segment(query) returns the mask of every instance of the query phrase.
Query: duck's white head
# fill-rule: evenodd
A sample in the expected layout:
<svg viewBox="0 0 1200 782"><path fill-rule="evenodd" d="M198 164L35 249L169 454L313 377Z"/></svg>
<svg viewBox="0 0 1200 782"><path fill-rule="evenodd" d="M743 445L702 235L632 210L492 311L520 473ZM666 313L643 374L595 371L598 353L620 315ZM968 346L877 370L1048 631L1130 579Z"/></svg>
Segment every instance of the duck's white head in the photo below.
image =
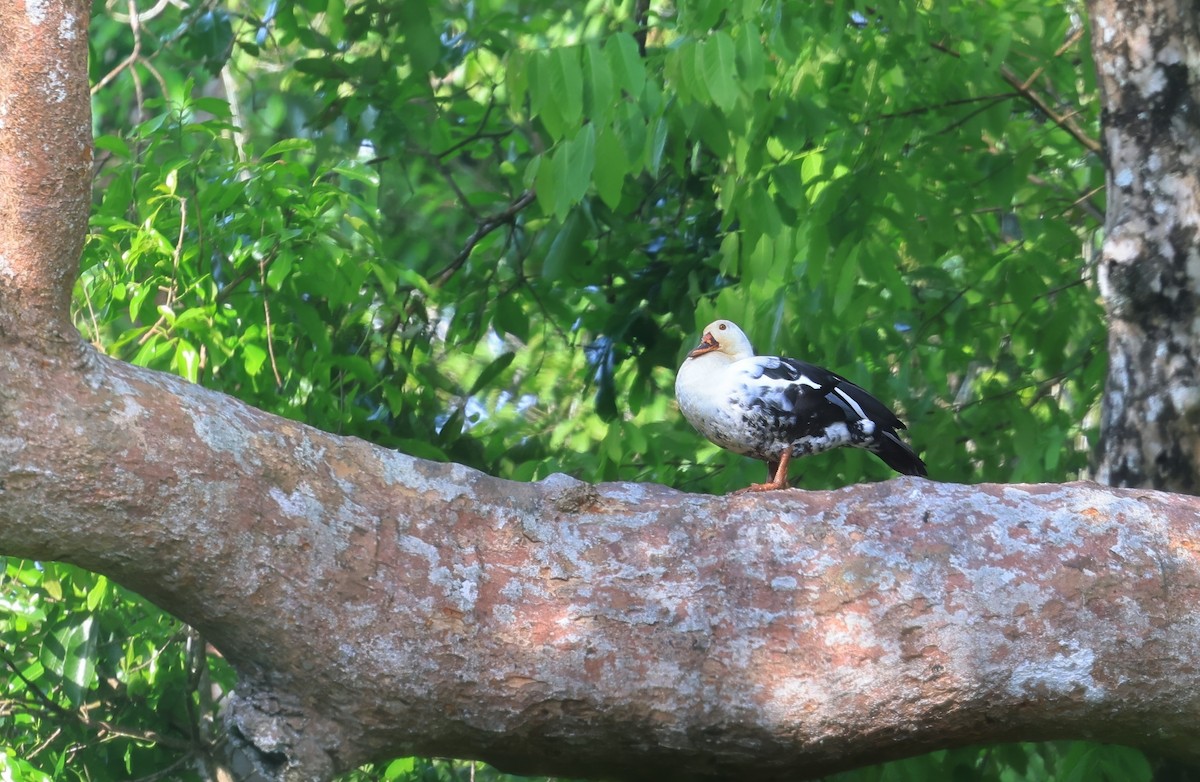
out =
<svg viewBox="0 0 1200 782"><path fill-rule="evenodd" d="M718 320L709 324L704 330L700 344L688 354L688 358L692 359L711 353L720 354L730 362L749 358L754 356L753 348L749 340L742 330L733 322L726 320Z"/></svg>

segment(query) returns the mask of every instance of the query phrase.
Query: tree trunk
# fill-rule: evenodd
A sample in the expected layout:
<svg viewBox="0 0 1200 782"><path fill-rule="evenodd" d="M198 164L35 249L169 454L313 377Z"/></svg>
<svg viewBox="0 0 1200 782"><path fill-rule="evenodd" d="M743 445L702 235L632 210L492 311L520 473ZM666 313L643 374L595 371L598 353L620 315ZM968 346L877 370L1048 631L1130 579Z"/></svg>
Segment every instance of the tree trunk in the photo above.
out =
<svg viewBox="0 0 1200 782"><path fill-rule="evenodd" d="M1104 400L1098 479L1114 486L1142 486L1189 493L1200 493L1200 238L1200 27L1200 15L1194 1L1093 0L1090 4L1094 55L1102 93L1105 153L1108 170L1106 230L1098 276L1108 315L1110 364Z"/></svg>
<svg viewBox="0 0 1200 782"><path fill-rule="evenodd" d="M0 5L0 492L0 552L70 562L107 574L202 629L239 671L238 694L229 707L232 737L263 774L282 779L321 779L370 759L412 753L479 757L519 771L656 779L713 777L796 778L952 745L1023 738L1085 737L1154 747L1196 758L1200 715L1200 622L1194 609L1200 588L1200 499L1092 486L956 486L909 478L837 491L717 498L629 484L589 486L559 475L535 485L497 480L459 466L433 464L271 416L177 379L115 362L91 351L71 328L67 304L88 202L87 2L65 1ZM1115 231L1105 261L1110 290L1120 286L1124 243L1142 239ZM1182 298L1165 275L1155 301Z"/></svg>
<svg viewBox="0 0 1200 782"><path fill-rule="evenodd" d="M66 2L7 3L0 7L0 343L21 332L26 338L41 340L50 350L79 347L79 337L66 315L87 225L90 202L92 149L90 100L87 79L87 33L91 6L77 0Z"/></svg>

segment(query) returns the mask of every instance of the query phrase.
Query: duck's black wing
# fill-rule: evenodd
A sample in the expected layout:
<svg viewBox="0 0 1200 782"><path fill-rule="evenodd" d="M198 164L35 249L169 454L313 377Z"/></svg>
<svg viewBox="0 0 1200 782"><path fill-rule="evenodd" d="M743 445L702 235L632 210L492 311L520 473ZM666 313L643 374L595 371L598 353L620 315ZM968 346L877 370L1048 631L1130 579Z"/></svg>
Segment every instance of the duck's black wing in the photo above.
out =
<svg viewBox="0 0 1200 782"><path fill-rule="evenodd" d="M920 458L896 433L906 426L888 407L857 385L830 370L794 359L762 356L739 362L740 402L747 410L747 428L759 443L756 449L768 459L790 445L797 456L847 445L870 449L894 470L907 475L927 475L927 468Z"/></svg>

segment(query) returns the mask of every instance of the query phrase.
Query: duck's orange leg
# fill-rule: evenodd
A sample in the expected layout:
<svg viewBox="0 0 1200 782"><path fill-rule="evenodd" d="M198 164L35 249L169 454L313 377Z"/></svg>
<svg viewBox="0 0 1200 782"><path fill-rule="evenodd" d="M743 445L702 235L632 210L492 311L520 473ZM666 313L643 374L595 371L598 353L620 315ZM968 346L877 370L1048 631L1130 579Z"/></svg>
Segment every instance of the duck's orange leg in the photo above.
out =
<svg viewBox="0 0 1200 782"><path fill-rule="evenodd" d="M736 490L733 494L741 494L751 492L769 491L788 488L787 476L792 450L790 446L782 452L778 465L773 470L773 475L769 475L770 479L767 483L753 484L742 489ZM769 472L772 465L768 464Z"/></svg>

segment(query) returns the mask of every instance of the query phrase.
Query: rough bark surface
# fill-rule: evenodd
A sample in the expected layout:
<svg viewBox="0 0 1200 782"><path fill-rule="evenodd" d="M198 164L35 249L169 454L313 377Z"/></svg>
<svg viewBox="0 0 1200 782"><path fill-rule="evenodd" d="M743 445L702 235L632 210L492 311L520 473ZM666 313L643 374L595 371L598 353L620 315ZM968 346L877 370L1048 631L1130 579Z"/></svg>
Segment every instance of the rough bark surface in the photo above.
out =
<svg viewBox="0 0 1200 782"><path fill-rule="evenodd" d="M1193 1L1093 0L1089 5L1093 34L1093 50L1102 91L1104 143L1108 171L1106 233L1098 276L1108 312L1110 364L1104 402L1098 480L1116 486L1144 486L1189 493L1200 491L1200 244L1200 16Z"/></svg>
<svg viewBox="0 0 1200 782"><path fill-rule="evenodd" d="M26 339L38 339L50 350L77 348L78 336L66 314L86 229L89 210L92 154L91 115L87 79L87 34L91 4L42 0L0 3L0 346L20 331Z"/></svg>
<svg viewBox="0 0 1200 782"><path fill-rule="evenodd" d="M434 464L269 416L216 393L94 355L84 365L31 370L36 355L9 351L0 360L7 381L0 407L0 552L70 562L108 574L202 629L243 674L231 721L247 740L300 778L317 779L367 760L411 752L477 757L526 772L656 779L714 776L790 779L953 744L1023 738L1084 737L1150 746L1198 757L1200 614L1200 499L1090 485L965 487L910 478L834 491L717 498L634 484L586 485L561 475L536 484L507 483L456 465Z"/></svg>

